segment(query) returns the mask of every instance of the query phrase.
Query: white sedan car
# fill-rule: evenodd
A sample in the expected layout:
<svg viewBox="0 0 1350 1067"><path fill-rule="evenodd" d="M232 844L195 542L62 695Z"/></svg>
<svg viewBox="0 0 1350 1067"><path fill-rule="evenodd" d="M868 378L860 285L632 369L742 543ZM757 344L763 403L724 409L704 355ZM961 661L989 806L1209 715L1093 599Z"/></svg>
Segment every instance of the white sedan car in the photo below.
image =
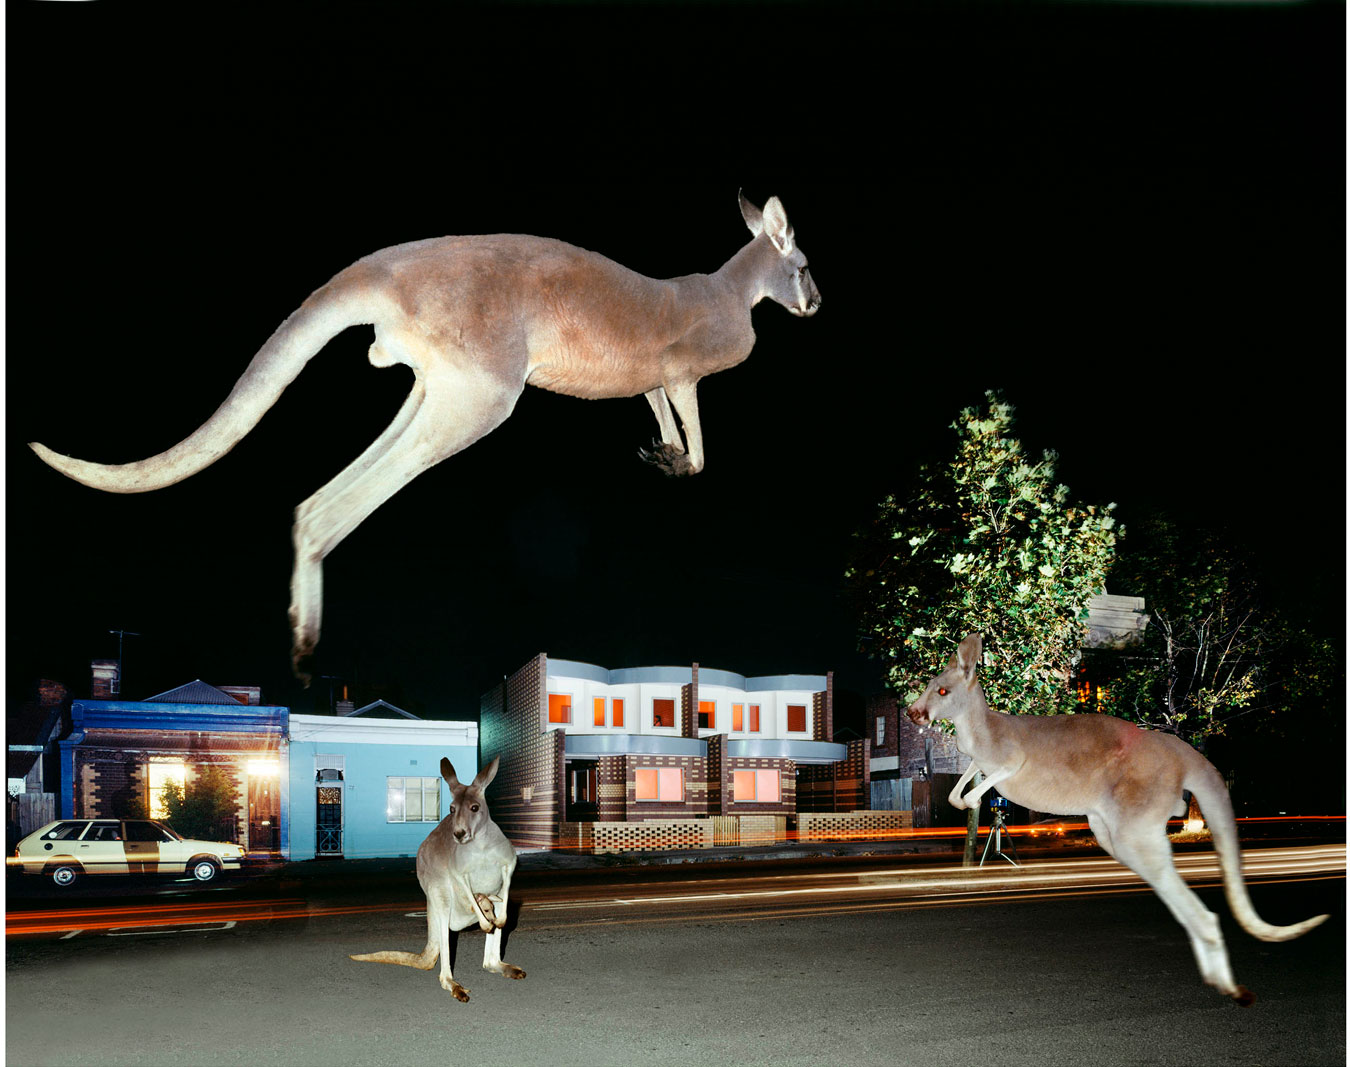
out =
<svg viewBox="0 0 1350 1067"><path fill-rule="evenodd" d="M213 881L224 869L239 870L245 851L239 844L184 839L165 823L147 819L67 819L49 823L21 840L7 863L24 874L48 875L57 886L69 887L86 875L111 874L158 874L189 875L201 884Z"/></svg>

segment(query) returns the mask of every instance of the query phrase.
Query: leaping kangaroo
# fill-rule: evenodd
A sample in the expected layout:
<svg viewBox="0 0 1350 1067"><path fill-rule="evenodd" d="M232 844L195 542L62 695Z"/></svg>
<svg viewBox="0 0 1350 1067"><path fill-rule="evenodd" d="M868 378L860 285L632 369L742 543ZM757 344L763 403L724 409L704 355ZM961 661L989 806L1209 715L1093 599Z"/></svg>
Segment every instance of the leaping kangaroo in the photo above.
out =
<svg viewBox="0 0 1350 1067"><path fill-rule="evenodd" d="M745 361L755 341L750 312L766 296L801 318L813 315L822 302L779 198L770 198L762 212L740 195L741 213L754 238L716 272L655 281L595 253L552 239L520 235L446 237L393 246L358 260L308 297L259 350L217 411L189 437L159 455L126 464L98 464L61 455L36 442L30 446L46 463L85 485L117 493L146 492L179 482L217 461L246 435L326 342L350 325L373 324L376 334L368 356L376 368L405 363L416 374L413 388L390 426L351 464L296 508L293 529L294 561L291 589L292 662L296 675L308 686L311 677L301 668L318 644L322 609L322 560L363 520L417 475L487 435L509 416L526 384L581 398L645 396L657 419L662 440L642 457L670 475L693 475L705 466L695 387L701 378ZM670 404L683 423L683 443Z"/></svg>
<svg viewBox="0 0 1350 1067"><path fill-rule="evenodd" d="M1243 879L1237 828L1228 791L1218 770L1196 750L1174 735L1141 729L1123 719L1094 714L1036 716L999 714L988 707L977 674L983 636L971 633L960 644L944 671L929 681L922 695L906 711L916 725L925 726L937 718L954 723L958 749L973 761L948 798L955 808L978 808L982 794L995 785L1006 799L1037 811L1056 814L1084 814L1102 849L1145 879L1185 930L1204 981L1245 1007L1254 1002L1254 995L1234 980L1218 919L1186 884L1175 867L1165 828L1170 814L1183 813L1182 790L1194 793L1210 826L1231 911L1244 930L1263 941L1278 942L1297 938L1329 918L1325 914L1283 927L1265 923L1255 911ZM979 787L962 796L962 791L978 769L988 775Z"/></svg>

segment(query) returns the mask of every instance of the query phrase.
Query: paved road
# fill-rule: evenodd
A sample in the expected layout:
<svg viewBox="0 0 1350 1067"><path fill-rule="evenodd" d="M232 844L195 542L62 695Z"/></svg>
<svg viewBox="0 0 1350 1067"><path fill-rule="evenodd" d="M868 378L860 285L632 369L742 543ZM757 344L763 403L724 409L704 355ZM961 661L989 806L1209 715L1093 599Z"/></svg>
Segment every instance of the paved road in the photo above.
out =
<svg viewBox="0 0 1350 1067"><path fill-rule="evenodd" d="M424 933L416 887L401 863L366 878L249 886L203 895L98 901L104 925L69 937L54 928L71 922L48 909L52 932L8 939L6 1044L10 1064L327 1064L630 1063L919 1064L1327 1064L1345 1061L1345 912L1342 874L1287 882L1274 861L1252 893L1265 918L1284 923L1329 910L1333 920L1301 940L1277 946L1256 941L1236 929L1216 888L1199 891L1222 917L1237 976L1261 998L1243 1011L1200 984L1182 932L1152 895L1124 882L1095 891L1042 863L1031 875L985 873L1006 884L942 887L939 864L903 871L888 859L699 870L535 871L520 885L521 910L504 955L530 974L517 983L478 970L483 936L474 930L461 936L455 973L473 992L468 1005L452 1001L429 972L351 962L346 954L380 948L420 949ZM158 915L169 925L141 926L145 914ZM1211 881L1197 866L1196 884Z"/></svg>

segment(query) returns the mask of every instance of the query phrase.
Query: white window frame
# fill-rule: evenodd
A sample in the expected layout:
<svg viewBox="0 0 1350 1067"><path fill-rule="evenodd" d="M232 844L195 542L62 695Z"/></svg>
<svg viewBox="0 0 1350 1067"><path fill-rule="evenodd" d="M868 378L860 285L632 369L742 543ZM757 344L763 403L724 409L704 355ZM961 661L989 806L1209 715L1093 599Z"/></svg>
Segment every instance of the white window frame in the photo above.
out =
<svg viewBox="0 0 1350 1067"><path fill-rule="evenodd" d="M388 775L386 779L386 823L438 823L440 819L440 779L427 776L403 775ZM420 818L413 819L407 818L407 794L409 781L418 781L419 805L423 812ZM434 790L435 802L435 815L429 818L425 813L427 795ZM395 788L400 789L397 813L394 806ZM396 781L400 783L397 787L393 785Z"/></svg>

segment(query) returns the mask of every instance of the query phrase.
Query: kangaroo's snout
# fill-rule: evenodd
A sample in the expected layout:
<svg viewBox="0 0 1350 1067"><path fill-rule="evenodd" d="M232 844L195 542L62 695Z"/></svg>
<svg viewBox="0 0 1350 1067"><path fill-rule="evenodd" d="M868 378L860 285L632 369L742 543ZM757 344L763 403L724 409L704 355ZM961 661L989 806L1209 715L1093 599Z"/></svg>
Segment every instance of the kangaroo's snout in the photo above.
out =
<svg viewBox="0 0 1350 1067"><path fill-rule="evenodd" d="M917 702L908 707L906 711L907 715L914 724L921 726L925 726L929 724L929 717L926 709Z"/></svg>
<svg viewBox="0 0 1350 1067"><path fill-rule="evenodd" d="M468 836L468 831L464 828L459 828L454 831L454 836L457 840L462 842L465 841Z"/></svg>

